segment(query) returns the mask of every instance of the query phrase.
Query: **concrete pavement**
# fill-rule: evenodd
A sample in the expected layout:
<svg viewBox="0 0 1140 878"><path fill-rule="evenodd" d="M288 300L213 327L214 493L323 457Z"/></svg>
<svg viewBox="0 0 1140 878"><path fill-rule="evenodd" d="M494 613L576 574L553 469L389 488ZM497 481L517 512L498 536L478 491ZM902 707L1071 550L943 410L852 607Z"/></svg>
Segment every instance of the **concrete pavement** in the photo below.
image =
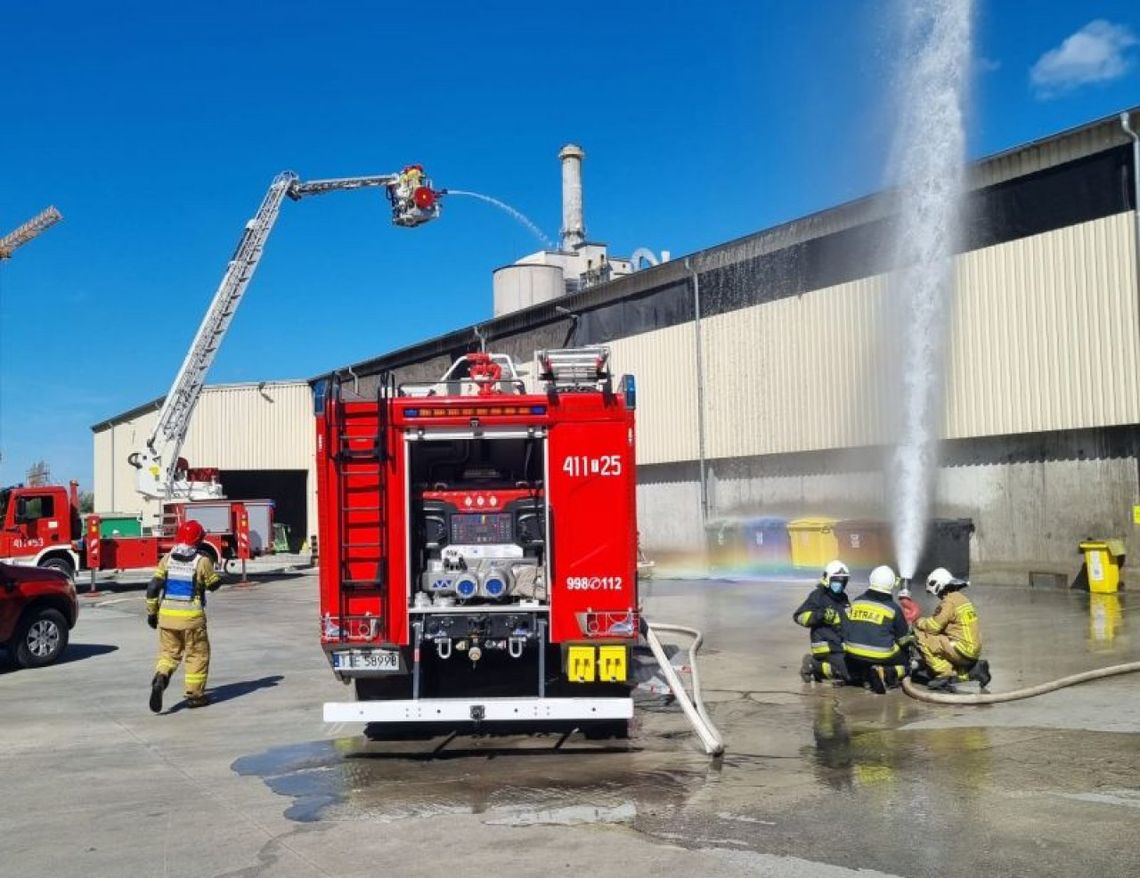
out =
<svg viewBox="0 0 1140 878"><path fill-rule="evenodd" d="M1123 677L1023 702L984 708L947 708L917 704L898 692L881 698L860 690L801 685L796 673L807 637L789 618L808 586L788 583L651 582L643 590L651 617L704 629L708 649L701 666L712 715L728 739L728 754L716 764L700 754L676 708L644 698L629 746L571 740L555 751L555 738L457 739L433 756L437 742L368 743L355 727L325 726L319 704L350 696L330 675L318 646L314 576L290 573L247 588L225 588L211 602L213 706L195 711L178 708L180 679L167 691L168 712L155 717L145 708L156 637L145 624L140 590L86 599L66 661L48 669L1 672L0 773L2 788L0 875L361 876L394 871L407 876L455 873L637 875L975 875L1135 874L1137 857L1129 841L1140 817L1140 677ZM977 586L996 691L1140 656L1140 620L1126 599L1096 603L1086 594Z"/></svg>

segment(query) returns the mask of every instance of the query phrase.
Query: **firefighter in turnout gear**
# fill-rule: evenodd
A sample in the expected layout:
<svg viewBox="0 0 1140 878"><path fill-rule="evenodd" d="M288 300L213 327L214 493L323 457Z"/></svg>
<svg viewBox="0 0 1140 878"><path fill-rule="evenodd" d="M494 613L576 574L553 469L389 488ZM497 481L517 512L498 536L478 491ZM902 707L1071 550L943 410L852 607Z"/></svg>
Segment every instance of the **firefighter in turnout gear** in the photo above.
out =
<svg viewBox="0 0 1140 878"><path fill-rule="evenodd" d="M843 649L842 625L845 610L850 603L845 591L850 572L842 561L834 560L827 564L817 585L802 604L793 614L793 621L809 630L811 652L803 658L801 676L805 682L831 680L842 683L849 679Z"/></svg>
<svg viewBox="0 0 1140 878"><path fill-rule="evenodd" d="M977 611L973 604L962 592L970 583L966 580L955 578L946 568L938 568L931 572L927 580L927 591L941 600L933 616L919 618L915 623L917 644L922 660L932 677L927 685L934 690L948 688L959 680L976 680L985 688L991 680L988 663L980 658L982 647Z"/></svg>
<svg viewBox="0 0 1140 878"><path fill-rule="evenodd" d="M906 674L906 660L903 649L912 639L902 608L895 601L891 595L898 580L893 570L886 565L875 568L870 574L869 589L851 603L846 612L844 627L844 648L852 678L869 684L872 690L880 694L897 685Z"/></svg>
<svg viewBox="0 0 1140 878"><path fill-rule="evenodd" d="M176 535L176 546L158 563L146 592L147 620L150 627L159 629L160 640L156 671L151 684L150 709L156 713L161 711L163 694L180 662L185 660L185 695L189 707L199 707L208 703L205 693L210 655L205 613L206 592L216 590L221 582L210 559L199 550L206 533L203 526L195 521L187 521L180 526Z"/></svg>

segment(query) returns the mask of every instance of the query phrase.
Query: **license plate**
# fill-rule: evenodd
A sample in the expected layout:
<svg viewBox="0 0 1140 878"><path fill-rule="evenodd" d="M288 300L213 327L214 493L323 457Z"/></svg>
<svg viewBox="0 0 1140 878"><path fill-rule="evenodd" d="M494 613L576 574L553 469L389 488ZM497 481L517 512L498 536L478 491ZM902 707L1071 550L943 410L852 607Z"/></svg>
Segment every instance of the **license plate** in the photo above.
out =
<svg viewBox="0 0 1140 878"><path fill-rule="evenodd" d="M374 650L358 650L334 652L332 657L334 670L399 671L400 667L399 654L398 650L376 649Z"/></svg>

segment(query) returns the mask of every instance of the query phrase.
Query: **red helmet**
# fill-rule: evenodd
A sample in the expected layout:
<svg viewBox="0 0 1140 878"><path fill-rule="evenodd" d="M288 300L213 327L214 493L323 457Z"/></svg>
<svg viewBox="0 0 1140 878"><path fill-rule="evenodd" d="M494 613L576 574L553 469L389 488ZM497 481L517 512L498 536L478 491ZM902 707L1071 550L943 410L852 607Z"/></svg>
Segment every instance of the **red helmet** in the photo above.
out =
<svg viewBox="0 0 1140 878"><path fill-rule="evenodd" d="M176 541L181 544L196 545L204 539L206 532L202 524L197 521L189 520L182 523L179 527L176 534Z"/></svg>

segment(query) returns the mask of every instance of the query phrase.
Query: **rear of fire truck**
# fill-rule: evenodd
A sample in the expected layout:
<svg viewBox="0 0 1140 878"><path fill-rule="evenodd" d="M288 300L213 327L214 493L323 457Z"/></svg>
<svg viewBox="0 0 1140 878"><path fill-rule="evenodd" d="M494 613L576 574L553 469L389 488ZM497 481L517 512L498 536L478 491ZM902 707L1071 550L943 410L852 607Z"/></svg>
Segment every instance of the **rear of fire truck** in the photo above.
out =
<svg viewBox="0 0 1140 878"><path fill-rule="evenodd" d="M428 732L580 729L590 736L624 736L631 716L630 651L638 635L633 376L612 379L605 347L537 352L530 377L521 377L508 357L476 353L459 360L439 383L397 386L391 379L381 381L374 399L357 399L334 375L316 388L322 646L338 679L355 687L356 700L324 704L326 722L367 722L370 736L400 736L415 728Z"/></svg>

